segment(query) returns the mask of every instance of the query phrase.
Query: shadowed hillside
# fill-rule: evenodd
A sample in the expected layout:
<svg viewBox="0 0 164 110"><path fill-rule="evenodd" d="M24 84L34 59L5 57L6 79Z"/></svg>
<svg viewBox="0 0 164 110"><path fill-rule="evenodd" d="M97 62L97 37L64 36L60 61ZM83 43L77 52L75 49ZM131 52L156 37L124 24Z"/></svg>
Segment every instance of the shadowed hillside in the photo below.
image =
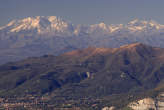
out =
<svg viewBox="0 0 164 110"><path fill-rule="evenodd" d="M89 48L81 50L74 51L55 57L56 56L47 55L40 57L33 57L14 63L10 63L0 66L0 92L1 96L7 95L22 95L33 94L42 95L48 93L58 95L66 95L74 97L93 96L93 97L111 95L109 94L114 94L139 92L155 88L163 80L164 76L164 59L163 61L164 53L164 49L156 48L151 47L140 43L134 43L136 44L126 45L119 48Z"/></svg>

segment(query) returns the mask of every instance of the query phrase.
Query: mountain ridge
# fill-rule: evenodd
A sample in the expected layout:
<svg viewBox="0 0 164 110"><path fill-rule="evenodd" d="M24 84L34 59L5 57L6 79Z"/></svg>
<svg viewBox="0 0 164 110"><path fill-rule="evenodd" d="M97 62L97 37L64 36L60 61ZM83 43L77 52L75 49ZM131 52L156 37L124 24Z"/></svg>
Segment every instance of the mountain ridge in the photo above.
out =
<svg viewBox="0 0 164 110"><path fill-rule="evenodd" d="M146 21L137 19L133 20L126 24L108 25L102 22L98 24L86 25L84 29L82 29L83 27L84 26L80 24L78 28L78 26L68 22L58 17L54 16L36 16L34 17L29 17L22 19L17 20L13 20L8 24L4 26L0 27L0 30L7 29L8 32L20 32L24 30L33 30L37 29L37 33L39 34L43 34L52 32L57 31L62 32L58 35L61 36L63 35L59 35L65 32L66 30L66 36L77 35L83 34L82 33L80 33L80 31L90 35L91 34L95 35L93 34L97 31L101 33L102 35L106 35L115 34L115 32L122 31L126 31L132 33L136 32L139 33L143 32L147 33L146 31L156 30L157 31L163 31L164 29L164 25L162 25L152 20ZM96 32L95 36L97 34ZM55 36L55 33L54 34Z"/></svg>
<svg viewBox="0 0 164 110"><path fill-rule="evenodd" d="M164 54L164 48L154 47L140 43L135 43L127 45L118 48L101 48L91 47L70 52L65 53L57 56L50 55L46 55L39 57L32 57L19 61L15 62L11 62L0 66L0 96L5 97L25 97L30 95L38 97L49 97L50 103L61 104L55 101L61 98L66 101L70 99L76 101L84 98L88 100L93 99L97 101L97 99L102 99L100 104L102 109L105 100L105 107L107 102L109 106L124 106L132 101L135 101L135 99L141 99L147 97L154 96L155 94L164 90L163 84L164 80L164 62L163 58ZM125 102L121 102L121 100L125 100Z"/></svg>
<svg viewBox="0 0 164 110"><path fill-rule="evenodd" d="M27 75L29 74L36 76L33 78L38 78L42 76L42 74L47 75L49 74L52 77L50 74L60 76L58 73L58 69L62 71L61 75L63 74L66 79L55 79L60 85L68 82L66 81L68 80L69 83L74 83L75 79L75 83L79 83L84 80L84 82L92 80L95 81L100 81L99 78L108 75L114 75L114 73L118 75L123 73L127 77L129 81L131 80L133 85L135 83L139 86L143 85L140 83L146 83L150 80L145 80L146 82L139 82L143 78L139 75L141 74L146 75L149 70L157 67L156 64L161 63L159 66L161 66L160 68L163 68L162 64L164 64L163 60L159 60L157 61L161 55L164 55L164 49L161 49L162 52L158 52L159 50L150 46L145 45L140 43L134 43L136 44L127 45L130 47L125 46L120 48L112 48L108 49L102 48L88 48L83 50L79 50L71 52L66 53L55 57L56 56L46 56L35 58L31 58L15 63L11 63L4 65L0 66L0 71L1 69L0 75L4 74L6 72L5 71L9 73L5 75L1 79L6 78L13 74L17 74L18 79L19 81L19 76L22 77L26 77L27 83L28 81ZM86 80L86 73L96 78ZM152 85L147 84L144 88L152 88L153 83L152 81ZM154 79L150 74L150 76L154 81L160 79L155 79L157 76ZM24 80L19 86L19 84L15 87L20 86L24 83ZM10 81L11 80L6 80L5 83L9 83ZM67 75L71 78L74 78L72 79L67 79ZM121 82L122 80L126 81L124 78L122 79L119 78ZM9 87L13 85L14 88L15 81L14 83L9 86ZM0 82L1 86L5 82ZM83 76L77 76L79 71L80 73L78 74ZM134 52L133 48L137 49ZM162 74L158 74L161 75L161 76L160 80L162 78ZM153 71L158 71L159 67L158 69ZM150 73L154 75L154 72ZM103 75L99 77L96 77L100 75ZM146 69L143 71L144 67ZM125 87L129 85L124 85ZM69 75L73 75L74 76L69 76ZM97 74L96 76L93 74ZM118 77L119 76L117 76L116 81ZM26 86L22 86L23 88ZM21 71L22 75L20 73ZM36 74L33 73L36 72ZM136 66L138 65L139 67ZM38 68L43 68L41 69ZM146 73L143 72L145 71ZM136 73L141 73L139 74Z"/></svg>
<svg viewBox="0 0 164 110"><path fill-rule="evenodd" d="M12 61L17 61L28 57L35 56L41 56L47 54L59 55L69 51L91 47L102 48L117 48L123 45L138 42L157 47L164 47L164 26L152 20L146 21L137 19L125 24L112 25L108 25L102 22L102 23L90 25L75 25L67 21L55 16L38 16L34 17L31 17L12 21L5 26L0 28L0 65Z"/></svg>

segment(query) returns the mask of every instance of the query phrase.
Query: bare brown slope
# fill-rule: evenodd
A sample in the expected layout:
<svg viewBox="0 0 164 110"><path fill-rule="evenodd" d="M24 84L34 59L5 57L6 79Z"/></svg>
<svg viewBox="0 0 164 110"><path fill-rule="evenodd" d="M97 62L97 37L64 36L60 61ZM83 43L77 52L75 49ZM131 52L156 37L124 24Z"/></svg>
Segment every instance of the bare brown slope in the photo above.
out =
<svg viewBox="0 0 164 110"><path fill-rule="evenodd" d="M132 93L149 90L157 87L164 79L164 62L163 58L164 54L164 49L156 48L152 47L139 43L134 43L136 44L126 45L119 48L89 48L81 50L73 51L56 57L48 55L42 57L34 58L30 58L19 62L6 64L7 65L0 66L0 95L20 95L33 94L42 95L48 93L59 95L63 95L73 97L79 97L88 96L99 97L108 95L115 94L127 93L132 92Z"/></svg>

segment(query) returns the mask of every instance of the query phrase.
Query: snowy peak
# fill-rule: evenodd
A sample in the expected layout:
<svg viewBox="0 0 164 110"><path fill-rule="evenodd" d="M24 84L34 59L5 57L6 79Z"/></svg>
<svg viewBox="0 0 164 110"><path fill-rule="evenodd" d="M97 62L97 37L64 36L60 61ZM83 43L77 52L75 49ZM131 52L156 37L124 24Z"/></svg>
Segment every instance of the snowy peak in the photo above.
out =
<svg viewBox="0 0 164 110"><path fill-rule="evenodd" d="M148 21L136 19L132 21L127 24L127 26L131 28L131 29L135 29L136 31L147 30L151 30L152 29L157 30L164 29L164 25L162 25L156 22L157 21L150 20Z"/></svg>
<svg viewBox="0 0 164 110"><path fill-rule="evenodd" d="M133 26L140 26L151 25L149 26L161 25L155 21L151 20L148 21L136 19L131 21L127 24Z"/></svg>
<svg viewBox="0 0 164 110"><path fill-rule="evenodd" d="M125 36L126 35L134 35L138 36L143 35L150 35L162 32L164 32L164 25L162 25L152 20L144 21L146 20L141 20L137 19L133 20L126 24L108 25L103 22L99 23L100 24L84 25L74 25L58 17L54 16L37 16L33 17L29 17L22 19L18 20L14 20L8 23L6 26L0 27L0 32L11 33L21 33L26 35L27 34L37 35L56 36L85 36L83 35L92 36L102 36L119 35L117 34Z"/></svg>
<svg viewBox="0 0 164 110"><path fill-rule="evenodd" d="M147 21L142 21L138 19L135 19L131 21L127 24L129 25L134 26L141 26L147 24Z"/></svg>
<svg viewBox="0 0 164 110"><path fill-rule="evenodd" d="M55 16L46 16L48 17L42 16L37 16L35 17L30 17L19 20L14 20L10 22L10 23L5 26L1 27L0 30L6 29L4 30L6 30L10 33L14 32L18 33L16 32L22 32L26 31L35 32L39 34L48 34L46 33L51 34L49 33L54 34L62 34L60 35L70 32L72 28L72 24L69 23L63 20L62 19Z"/></svg>

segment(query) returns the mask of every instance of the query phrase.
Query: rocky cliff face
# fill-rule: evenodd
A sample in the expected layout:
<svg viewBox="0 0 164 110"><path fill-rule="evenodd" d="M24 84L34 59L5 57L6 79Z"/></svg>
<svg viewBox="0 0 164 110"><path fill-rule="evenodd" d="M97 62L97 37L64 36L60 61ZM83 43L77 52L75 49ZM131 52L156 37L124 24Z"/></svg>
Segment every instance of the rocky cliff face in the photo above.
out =
<svg viewBox="0 0 164 110"><path fill-rule="evenodd" d="M145 98L141 100L134 102L130 103L128 106L134 110L164 110L164 93L162 93L158 95L155 99L149 98Z"/></svg>

